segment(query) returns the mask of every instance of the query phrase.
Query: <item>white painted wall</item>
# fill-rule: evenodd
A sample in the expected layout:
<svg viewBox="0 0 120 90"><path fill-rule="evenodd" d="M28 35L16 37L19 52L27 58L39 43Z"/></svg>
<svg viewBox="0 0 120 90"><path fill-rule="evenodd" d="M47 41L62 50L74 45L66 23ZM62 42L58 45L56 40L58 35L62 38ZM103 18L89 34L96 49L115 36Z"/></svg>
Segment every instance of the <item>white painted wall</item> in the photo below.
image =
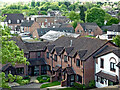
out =
<svg viewBox="0 0 120 90"><path fill-rule="evenodd" d="M115 35L120 35L120 32L119 32L107 31L107 35L112 35L110 34Z"/></svg>
<svg viewBox="0 0 120 90"><path fill-rule="evenodd" d="M103 71L107 72L108 74L110 74L110 75L117 75L119 80L119 68L117 66L115 67L116 68L116 71L114 72L113 71L110 71L110 62L115 62L112 58L111 60L110 59L111 57L114 57L116 59L117 62L116 62L116 65L120 62L120 58L115 55L114 53L109 53L109 54L102 56L98 58L98 64L97 63L95 63L95 73L97 73L102 70ZM96 82L96 87L100 88L100 87L105 87L105 86L108 86L108 83L107 84L101 84L102 83ZM100 68L100 60L102 58L104 59L104 68ZM96 77L95 77L95 80L96 80ZM110 60L110 61L109 60ZM108 81L107 81L108 82Z"/></svg>

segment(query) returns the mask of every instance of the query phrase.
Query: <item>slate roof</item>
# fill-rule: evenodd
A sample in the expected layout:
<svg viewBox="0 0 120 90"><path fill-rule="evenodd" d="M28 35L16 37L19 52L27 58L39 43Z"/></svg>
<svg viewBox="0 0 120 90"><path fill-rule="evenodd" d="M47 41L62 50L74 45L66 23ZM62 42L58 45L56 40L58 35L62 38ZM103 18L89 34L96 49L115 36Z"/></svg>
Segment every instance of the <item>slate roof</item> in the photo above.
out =
<svg viewBox="0 0 120 90"><path fill-rule="evenodd" d="M110 27L109 27L108 31L120 32L120 25L118 24L114 24Z"/></svg>
<svg viewBox="0 0 120 90"><path fill-rule="evenodd" d="M20 24L22 25L20 26L27 27L31 27L34 22L35 21L29 20L31 21L26 20Z"/></svg>
<svg viewBox="0 0 120 90"><path fill-rule="evenodd" d="M70 24L66 23L60 23L62 24L58 23L57 24L53 24L50 26L51 28L56 27L56 28L65 27L74 27Z"/></svg>
<svg viewBox="0 0 120 90"><path fill-rule="evenodd" d="M48 43L49 42L26 42L25 44L29 51L34 51L45 50L46 46Z"/></svg>
<svg viewBox="0 0 120 90"><path fill-rule="evenodd" d="M71 51L70 53L69 51L69 56L72 57L74 57L77 52L80 56L81 60L86 60L90 56L95 53L98 49L108 42L109 41L103 40L102 40L94 38L80 37L76 38L68 37L60 37L60 38L53 42L49 43L49 45L52 44L50 45L55 45L55 47L64 47L65 48L70 46L71 42L72 39L72 46L70 47L74 47Z"/></svg>
<svg viewBox="0 0 120 90"><path fill-rule="evenodd" d="M54 49L52 49L51 53L55 50L58 56L59 54L63 49L65 47L54 47Z"/></svg>
<svg viewBox="0 0 120 90"><path fill-rule="evenodd" d="M47 33L47 32L51 30L54 31L66 32L70 33L74 33L74 28L70 27L63 27L59 28L41 28L37 29L38 35L41 36Z"/></svg>
<svg viewBox="0 0 120 90"><path fill-rule="evenodd" d="M109 45L105 46L103 50L102 49L100 53L99 51L99 53L95 55L96 58L107 54L109 53L113 53L119 57L120 59L120 49L118 47L108 46Z"/></svg>
<svg viewBox="0 0 120 90"><path fill-rule="evenodd" d="M21 49L23 49L24 53L29 53L29 51L36 51L45 50L46 46L48 43L49 42L36 42L38 41L34 42L27 42L21 41L23 40L19 37L12 37L11 40L16 41L16 45Z"/></svg>
<svg viewBox="0 0 120 90"><path fill-rule="evenodd" d="M46 63L45 59L43 58L35 58L37 59L32 58L34 59L29 59L30 65L30 66L39 65L45 65Z"/></svg>
<svg viewBox="0 0 120 90"><path fill-rule="evenodd" d="M83 28L84 30L88 31L89 30L93 30L91 31L97 30L95 29L99 26L95 23L79 23Z"/></svg>
<svg viewBox="0 0 120 90"><path fill-rule="evenodd" d="M75 72L73 68L71 67L67 67L63 70L64 72L65 70L68 75L75 74Z"/></svg>
<svg viewBox="0 0 120 90"><path fill-rule="evenodd" d="M19 21L24 20L24 15L22 14L4 14L4 16L7 15L6 19L4 20L8 22L8 20L11 20L11 24L17 24L17 20L21 20Z"/></svg>
<svg viewBox="0 0 120 90"><path fill-rule="evenodd" d="M48 49L49 52L51 52L51 51L54 47L56 45L46 45Z"/></svg>
<svg viewBox="0 0 120 90"><path fill-rule="evenodd" d="M25 44L20 37L12 37L11 40L15 41L17 46L21 49L23 49L24 53L29 53L29 52Z"/></svg>
<svg viewBox="0 0 120 90"><path fill-rule="evenodd" d="M101 70L101 71L95 74L96 75L103 78L107 79L114 82L118 82L118 77L116 76L114 76L104 72Z"/></svg>

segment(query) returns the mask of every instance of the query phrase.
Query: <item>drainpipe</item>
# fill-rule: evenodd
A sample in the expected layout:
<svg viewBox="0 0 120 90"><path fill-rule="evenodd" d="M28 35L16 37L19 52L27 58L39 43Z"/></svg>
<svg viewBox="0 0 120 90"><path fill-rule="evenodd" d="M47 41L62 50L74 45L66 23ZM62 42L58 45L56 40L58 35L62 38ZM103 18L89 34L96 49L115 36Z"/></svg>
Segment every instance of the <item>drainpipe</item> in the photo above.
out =
<svg viewBox="0 0 120 90"><path fill-rule="evenodd" d="M83 84L85 84L84 81L84 60L83 63Z"/></svg>
<svg viewBox="0 0 120 90"><path fill-rule="evenodd" d="M61 63L61 82L62 80L62 54L60 55Z"/></svg>

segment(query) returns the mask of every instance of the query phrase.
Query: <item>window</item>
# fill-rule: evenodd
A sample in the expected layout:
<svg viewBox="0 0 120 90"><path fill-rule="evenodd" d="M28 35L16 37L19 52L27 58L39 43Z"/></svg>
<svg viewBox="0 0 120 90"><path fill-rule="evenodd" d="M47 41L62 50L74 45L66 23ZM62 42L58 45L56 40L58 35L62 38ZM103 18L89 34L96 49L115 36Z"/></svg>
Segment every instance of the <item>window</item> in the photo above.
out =
<svg viewBox="0 0 120 90"><path fill-rule="evenodd" d="M47 22L47 19L45 19L45 22Z"/></svg>
<svg viewBox="0 0 120 90"><path fill-rule="evenodd" d="M111 62L110 62L110 70L115 72L116 71L115 66L116 68L115 63Z"/></svg>
<svg viewBox="0 0 120 90"><path fill-rule="evenodd" d="M76 66L80 66L80 60L79 59L75 60L77 61L76 64Z"/></svg>
<svg viewBox="0 0 120 90"><path fill-rule="evenodd" d="M68 56L64 55L64 62L67 62L67 57Z"/></svg>
<svg viewBox="0 0 120 90"><path fill-rule="evenodd" d="M49 52L47 52L47 57L49 60Z"/></svg>
<svg viewBox="0 0 120 90"><path fill-rule="evenodd" d="M104 68L104 59L101 58L100 61L100 68Z"/></svg>
<svg viewBox="0 0 120 90"><path fill-rule="evenodd" d="M57 55L55 53L54 58L54 60L57 61Z"/></svg>
<svg viewBox="0 0 120 90"><path fill-rule="evenodd" d="M71 81L75 80L74 79L74 75L71 75Z"/></svg>
<svg viewBox="0 0 120 90"><path fill-rule="evenodd" d="M20 68L16 68L16 71L17 75L24 74L24 68L22 67Z"/></svg>
<svg viewBox="0 0 120 90"><path fill-rule="evenodd" d="M40 58L41 54L41 52L37 52L37 57Z"/></svg>
<svg viewBox="0 0 120 90"><path fill-rule="evenodd" d="M77 82L83 83L82 82L82 77L78 75L77 76Z"/></svg>
<svg viewBox="0 0 120 90"><path fill-rule="evenodd" d="M21 20L22 23L24 20Z"/></svg>
<svg viewBox="0 0 120 90"><path fill-rule="evenodd" d="M104 84L104 81L102 77L101 78L100 83Z"/></svg>
<svg viewBox="0 0 120 90"><path fill-rule="evenodd" d="M9 25L11 22L11 20L8 20Z"/></svg>
<svg viewBox="0 0 120 90"><path fill-rule="evenodd" d="M17 20L17 23L20 23L20 20Z"/></svg>

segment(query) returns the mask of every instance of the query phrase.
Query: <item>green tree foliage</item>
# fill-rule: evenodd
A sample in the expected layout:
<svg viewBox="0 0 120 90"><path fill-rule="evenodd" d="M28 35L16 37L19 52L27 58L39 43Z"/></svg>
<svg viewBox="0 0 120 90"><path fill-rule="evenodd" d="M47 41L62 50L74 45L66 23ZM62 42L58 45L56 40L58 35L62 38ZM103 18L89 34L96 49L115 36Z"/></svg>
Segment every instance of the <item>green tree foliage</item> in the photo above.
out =
<svg viewBox="0 0 120 90"><path fill-rule="evenodd" d="M47 15L47 13L48 12L44 11L39 12L44 15Z"/></svg>
<svg viewBox="0 0 120 90"><path fill-rule="evenodd" d="M66 16L73 21L77 19L78 21L80 18L79 14L74 12L75 11L72 11L68 13L67 14Z"/></svg>
<svg viewBox="0 0 120 90"><path fill-rule="evenodd" d="M109 14L107 12L106 14L105 12L105 16L104 19L108 21L113 17Z"/></svg>
<svg viewBox="0 0 120 90"><path fill-rule="evenodd" d="M80 19L84 21L85 23L85 13L86 9L83 5L81 6L80 7Z"/></svg>
<svg viewBox="0 0 120 90"><path fill-rule="evenodd" d="M119 22L120 21L116 18L112 17L106 24L107 25L118 24Z"/></svg>
<svg viewBox="0 0 120 90"><path fill-rule="evenodd" d="M36 6L40 7L38 6L40 6L40 2L38 2L40 1L36 2Z"/></svg>
<svg viewBox="0 0 120 90"><path fill-rule="evenodd" d="M114 41L116 45L120 47L120 35L115 36L113 39L113 43Z"/></svg>
<svg viewBox="0 0 120 90"><path fill-rule="evenodd" d="M104 24L105 11L103 9L94 7L92 8L88 10L87 10L85 18L86 20L86 22L96 22L99 26L103 26Z"/></svg>
<svg viewBox="0 0 120 90"><path fill-rule="evenodd" d="M35 2L36 1L32 0L31 5L31 7L35 7Z"/></svg>
<svg viewBox="0 0 120 90"><path fill-rule="evenodd" d="M71 21L73 22L71 23L74 28L75 29L77 25L78 22L83 23L85 23L81 20L73 20L75 21Z"/></svg>

